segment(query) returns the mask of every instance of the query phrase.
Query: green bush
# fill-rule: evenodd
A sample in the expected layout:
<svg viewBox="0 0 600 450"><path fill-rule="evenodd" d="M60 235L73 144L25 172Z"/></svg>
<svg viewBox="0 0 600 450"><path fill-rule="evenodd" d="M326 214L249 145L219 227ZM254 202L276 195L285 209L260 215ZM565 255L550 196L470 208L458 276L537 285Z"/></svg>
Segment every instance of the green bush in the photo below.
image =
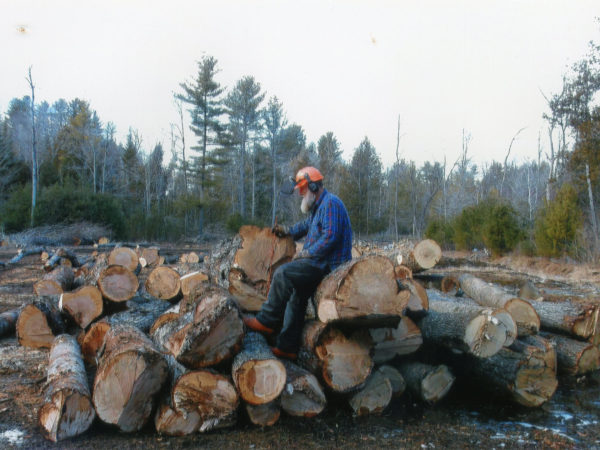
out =
<svg viewBox="0 0 600 450"><path fill-rule="evenodd" d="M484 243L491 251L493 256L499 256L505 253L512 251L523 236L523 232L519 224L516 212L510 205L504 204L492 204L489 210L486 214L482 228L482 235Z"/></svg>
<svg viewBox="0 0 600 450"><path fill-rule="evenodd" d="M245 219L238 213L234 214L229 216L226 222L226 226L227 230L233 233L237 233L242 225L248 225L265 226L257 220L252 220L247 218Z"/></svg>
<svg viewBox="0 0 600 450"><path fill-rule="evenodd" d="M453 242L454 232L452 225L448 222L446 222L442 219L434 219L429 222L425 231L425 237L431 239L435 240L439 245L446 247Z"/></svg>
<svg viewBox="0 0 600 450"><path fill-rule="evenodd" d="M583 223L582 213L578 205L577 194L574 188L570 184L566 184L561 187L554 200L541 209L534 226L535 241L540 255L545 256L557 257L566 254L575 254L577 247L577 234Z"/></svg>
<svg viewBox="0 0 600 450"><path fill-rule="evenodd" d="M30 225L31 217L31 184L27 184L20 189L14 190L7 200L7 201L3 203L0 209L0 222L5 232L12 233L22 231Z"/></svg>
<svg viewBox="0 0 600 450"><path fill-rule="evenodd" d="M469 250L473 248L485 246L482 231L484 222L489 211L489 204L486 202L482 202L476 205L464 208L462 212L455 218L452 224L453 232L453 240L457 249L465 250Z"/></svg>

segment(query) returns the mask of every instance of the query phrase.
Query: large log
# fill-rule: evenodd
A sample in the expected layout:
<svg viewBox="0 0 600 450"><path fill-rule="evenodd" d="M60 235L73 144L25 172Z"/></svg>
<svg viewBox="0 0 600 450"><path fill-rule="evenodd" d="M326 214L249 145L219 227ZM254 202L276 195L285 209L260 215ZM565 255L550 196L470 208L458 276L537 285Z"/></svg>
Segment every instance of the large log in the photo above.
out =
<svg viewBox="0 0 600 450"><path fill-rule="evenodd" d="M317 321L310 321L304 327L302 339L302 346L299 353L299 362L308 370L320 376L325 384L335 392L344 393L350 392L361 387L370 374L374 364L370 354L371 347L366 333L359 332L348 338L340 330Z"/></svg>
<svg viewBox="0 0 600 450"><path fill-rule="evenodd" d="M99 362L94 382L93 401L98 417L106 423L117 425L121 431L130 432L140 430L148 419L153 408L154 398L161 388L166 378L168 370L164 356L158 351L150 339L135 327L124 325L115 325L109 330L105 337L104 352Z"/></svg>
<svg viewBox="0 0 600 450"><path fill-rule="evenodd" d="M56 336L63 333L66 329L66 325L62 317L58 308L59 297L55 296L46 296L38 299L29 304L25 305L21 310L16 323L16 335L20 345L31 348L50 348Z"/></svg>
<svg viewBox="0 0 600 450"><path fill-rule="evenodd" d="M66 292L60 295L59 306L60 311L66 313L80 327L84 329L97 318L101 316L103 312L103 301L101 292L95 286L84 286L72 292Z"/></svg>
<svg viewBox="0 0 600 450"><path fill-rule="evenodd" d="M401 290L396 280L393 263L387 257L374 255L352 260L342 265L325 277L318 287L315 296L318 317L323 322L328 322L340 320L359 320L363 319L375 320L379 318L387 319L391 316L399 317L403 314L408 304L411 294L409 290Z"/></svg>
<svg viewBox="0 0 600 450"><path fill-rule="evenodd" d="M465 293L479 304L496 308L502 308L508 311L513 317L517 325L519 336L535 334L540 330L540 318L538 314L531 304L506 292L500 287L486 282L470 274L461 274L458 278L461 288Z"/></svg>
<svg viewBox="0 0 600 450"><path fill-rule="evenodd" d="M141 267L138 256L134 250L130 248L126 247L118 247L113 249L110 253L108 257L108 265L119 265L125 267L135 274L138 275L141 269Z"/></svg>
<svg viewBox="0 0 600 450"><path fill-rule="evenodd" d="M94 365L104 342L105 335L112 326L121 324L134 326L144 333L148 333L153 324L171 305L161 300L141 296L137 296L125 303L127 309L108 316L99 321L92 324L86 333L81 344L84 358L87 363Z"/></svg>
<svg viewBox="0 0 600 450"><path fill-rule="evenodd" d="M579 375L591 372L600 368L600 351L597 346L592 343L579 341L568 337L549 333L540 333L543 337L554 343L557 359L557 369L559 373L570 375Z"/></svg>
<svg viewBox="0 0 600 450"><path fill-rule="evenodd" d="M254 405L247 403L245 405L246 411L251 422L256 425L264 427L265 426L272 426L279 420L281 411L280 403L278 399L277 399L270 402L258 405Z"/></svg>
<svg viewBox="0 0 600 450"><path fill-rule="evenodd" d="M67 266L59 266L50 272L45 274L42 279L35 283L33 287L34 293L41 296L60 294L71 289L74 279L74 273L72 268Z"/></svg>
<svg viewBox="0 0 600 450"><path fill-rule="evenodd" d="M88 429L95 417L95 411L92 404L89 387L80 349L74 337L63 333L55 338L50 351L44 403L38 412L38 421L44 432L46 438L55 442L81 434Z"/></svg>
<svg viewBox="0 0 600 450"><path fill-rule="evenodd" d="M181 287L181 292L184 297L196 296L201 295L205 291L207 286L209 285L208 280L208 275L200 271L196 271L182 276L180 279Z"/></svg>
<svg viewBox="0 0 600 450"><path fill-rule="evenodd" d="M349 403L355 415L360 416L372 414L380 414L389 404L392 398L393 392L390 380L382 372L376 371L367 380L364 387L350 398Z"/></svg>
<svg viewBox="0 0 600 450"><path fill-rule="evenodd" d="M440 246L433 240L427 239L419 242L413 247L404 247L400 248L396 255L396 263L409 267L413 274L429 269L435 266L441 258L442 254Z"/></svg>
<svg viewBox="0 0 600 450"><path fill-rule="evenodd" d="M410 315L413 317L420 317L426 314L429 308L429 301L427 292L420 282L410 279L399 281L401 287L408 290L411 293L408 301L406 314Z"/></svg>
<svg viewBox="0 0 600 450"><path fill-rule="evenodd" d="M159 326L153 328L152 337L162 351L170 353L181 363L191 368L199 368L212 366L220 363L232 357L239 350L244 333L244 328L242 318L236 303L223 289L215 287L206 292L193 311L181 314L172 320L166 321Z"/></svg>
<svg viewBox="0 0 600 450"><path fill-rule="evenodd" d="M232 366L232 372L233 380L243 400L250 404L255 405L268 403L274 400L281 394L286 382L286 368L272 353L264 337L258 333L248 332L244 338L242 349L235 357Z"/></svg>
<svg viewBox="0 0 600 450"><path fill-rule="evenodd" d="M286 413L292 416L303 417L313 417L321 413L327 404L327 400L322 388L316 377L308 371L289 361L283 361L286 371L286 384L280 398L281 407Z"/></svg>
<svg viewBox="0 0 600 450"><path fill-rule="evenodd" d="M398 356L410 354L416 352L421 345L423 341L421 332L419 328L410 318L403 316L399 322L397 327L390 327L370 328L368 331L371 345L373 349L372 356L375 364L380 364L391 360Z"/></svg>
<svg viewBox="0 0 600 450"><path fill-rule="evenodd" d="M3 337L15 332L15 326L19 316L20 312L20 307L12 310L6 311L0 314L0 337Z"/></svg>
<svg viewBox="0 0 600 450"><path fill-rule="evenodd" d="M455 378L446 365L439 365L435 366L414 361L408 361L399 365L399 369L406 383L407 389L417 398L428 403L435 403L442 399L448 393L454 382Z"/></svg>
<svg viewBox="0 0 600 450"><path fill-rule="evenodd" d="M207 258L207 265L211 281L227 289L237 300L242 310L254 312L259 311L266 298L272 275L279 266L291 260L296 250L292 237L279 238L274 235L269 228L259 228L255 226L246 225L241 227L237 236L230 240L221 242Z"/></svg>
<svg viewBox="0 0 600 450"><path fill-rule="evenodd" d="M559 302L537 301L532 301L532 305L540 318L542 329L555 332L569 335L581 339L590 339L597 346L600 342L600 333L599 306L589 303L577 303L570 301Z"/></svg>
<svg viewBox="0 0 600 450"><path fill-rule="evenodd" d="M172 301L178 298L181 293L181 283L179 273L170 267L160 266L152 270L145 282L145 290L151 295L159 299L167 301Z"/></svg>
<svg viewBox="0 0 600 450"><path fill-rule="evenodd" d="M138 280L136 276L132 271L125 267L120 265L110 265L100 273L97 282L97 286L105 299L116 303L125 302L131 299L139 289Z"/></svg>
<svg viewBox="0 0 600 450"><path fill-rule="evenodd" d="M392 391L392 396L397 397L401 396L404 392L406 388L406 383L402 375L399 370L392 366L388 365L381 365L377 370L378 373L380 373L389 380L391 385Z"/></svg>

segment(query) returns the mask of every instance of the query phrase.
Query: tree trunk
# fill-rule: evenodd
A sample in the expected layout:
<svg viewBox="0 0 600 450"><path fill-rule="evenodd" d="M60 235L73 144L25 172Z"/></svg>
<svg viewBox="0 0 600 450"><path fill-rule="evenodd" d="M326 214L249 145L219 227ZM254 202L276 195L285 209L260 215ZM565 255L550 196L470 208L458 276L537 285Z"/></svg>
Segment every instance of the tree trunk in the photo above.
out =
<svg viewBox="0 0 600 450"><path fill-rule="evenodd" d="M417 362L405 362L399 366L399 370L406 382L407 389L417 398L428 403L435 403L442 399L448 393L454 382L455 378L450 371L447 366L443 365L434 366Z"/></svg>
<svg viewBox="0 0 600 450"><path fill-rule="evenodd" d="M457 277L434 273L418 273L414 275L415 279L423 284L426 289L435 289L452 296L457 294L459 287L459 283Z"/></svg>
<svg viewBox="0 0 600 450"><path fill-rule="evenodd" d="M544 302L532 302L532 306L539 315L542 329L569 335L582 339L590 339L597 346L600 342L600 334L599 309L597 305L565 301L560 303L543 301Z"/></svg>
<svg viewBox="0 0 600 450"><path fill-rule="evenodd" d="M377 371L370 375L366 382L364 387L350 398L349 403L355 415L360 416L372 414L380 414L389 404L392 398L393 391L390 380L381 372Z"/></svg>
<svg viewBox="0 0 600 450"><path fill-rule="evenodd" d="M7 311L0 314L0 337L4 337L15 332L15 326L21 311L21 308L11 310Z"/></svg>
<svg viewBox="0 0 600 450"><path fill-rule="evenodd" d="M115 325L109 330L105 337L104 352L100 360L94 383L93 400L98 417L107 423L117 425L121 431L130 432L140 430L146 422L153 408L153 399L155 395L161 388L167 376L167 364L164 357L147 337L135 327L124 325Z"/></svg>
<svg viewBox="0 0 600 450"><path fill-rule="evenodd" d="M56 268L60 264L62 264L65 259L70 261L72 267L78 268L82 265L77 256L73 253L63 248L60 248L55 251L53 255L48 258L44 264L44 271L49 272Z"/></svg>
<svg viewBox="0 0 600 450"><path fill-rule="evenodd" d="M322 388L316 377L311 373L295 364L288 361L283 361L286 371L286 385L281 395L281 407L288 415L299 417L313 417L321 413L327 404L327 400Z"/></svg>
<svg viewBox="0 0 600 450"><path fill-rule="evenodd" d="M131 299L135 295L138 290L138 280L135 274L126 267L118 265L111 265L102 271L99 276L97 281L97 285L104 298L109 301L117 303L125 302Z"/></svg>
<svg viewBox="0 0 600 450"><path fill-rule="evenodd" d="M245 404L247 414L252 423L259 426L273 426L280 418L281 409L278 398L277 399L267 403L257 405L253 405L249 403Z"/></svg>
<svg viewBox="0 0 600 450"><path fill-rule="evenodd" d="M219 288L213 288L197 303L195 310L180 315L174 320L165 322L160 326L154 327L152 337L162 351L170 353L181 363L191 368L199 368L213 366L233 357L240 347L244 333L244 327L238 307L225 291Z"/></svg>
<svg viewBox="0 0 600 450"><path fill-rule="evenodd" d="M517 325L519 336L523 336L535 334L539 331L540 325L540 317L534 308L526 301L518 298L504 291L501 287L490 284L469 274L461 274L458 278L462 290L470 297L483 306L490 306L496 308L502 308L508 311L514 319Z"/></svg>
<svg viewBox="0 0 600 450"><path fill-rule="evenodd" d="M207 264L211 281L227 289L237 300L242 310L246 311L257 312L265 301L272 276L275 270L281 265L290 261L295 254L296 248L292 237L278 238L271 232L270 228L259 228L255 226L247 225L240 228L239 235L230 240L221 242L209 256Z"/></svg>
<svg viewBox="0 0 600 450"><path fill-rule="evenodd" d="M344 393L350 392L361 386L366 380L370 374L374 364L370 354L369 338L363 333L357 333L348 339L341 331L316 321L310 321L304 326L302 341L302 347L299 353L300 363L308 370L321 376L325 384L335 392Z"/></svg>
<svg viewBox="0 0 600 450"><path fill-rule="evenodd" d="M381 256L368 256L347 262L325 277L318 287L315 296L318 317L323 323L338 320L370 320L387 319L391 316L398 317L402 315L408 304L411 294L409 290L400 290L395 277L394 266L388 258Z"/></svg>
<svg viewBox="0 0 600 450"><path fill-rule="evenodd" d="M397 327L371 328L368 331L371 345L373 349L372 354L373 360L375 364L379 364L390 361L397 356L406 355L416 352L421 345L423 341L421 332L419 328L410 318L403 316L400 321Z"/></svg>
<svg viewBox="0 0 600 450"><path fill-rule="evenodd" d="M103 309L102 293L94 286L84 286L72 292L66 292L60 295L59 306L60 311L66 313L78 325L83 329L87 328L89 324L102 315Z"/></svg>
<svg viewBox="0 0 600 450"><path fill-rule="evenodd" d="M570 375L579 375L591 372L600 368L600 351L597 346L589 342L582 342L563 336L547 333L540 334L554 344L557 358L557 368L559 373Z"/></svg>
<svg viewBox="0 0 600 450"><path fill-rule="evenodd" d="M16 323L16 335L20 345L31 348L50 348L56 335L62 334L66 328L65 323L58 309L58 296L49 296L47 297L41 297L37 300L23 307Z"/></svg>
<svg viewBox="0 0 600 450"><path fill-rule="evenodd" d="M125 267L135 274L138 275L141 269L138 256L134 250L130 248L126 247L115 247L110 253L108 257L108 265L119 265Z"/></svg>
<svg viewBox="0 0 600 450"><path fill-rule="evenodd" d="M50 352L44 403L38 412L38 421L44 432L44 436L51 441L55 442L81 434L89 428L95 417L95 412L93 407L86 373L80 349L74 337L63 333L54 340Z"/></svg>
<svg viewBox="0 0 600 450"><path fill-rule="evenodd" d="M258 405L271 402L281 394L286 382L286 371L284 366L273 354L263 336L258 333L248 332L244 338L241 352L234 358L232 369L233 380L243 400L252 405Z"/></svg>
<svg viewBox="0 0 600 450"><path fill-rule="evenodd" d="M61 294L66 291L70 290L74 280L74 273L71 267L67 266L59 266L50 272L44 275L42 280L39 281L34 284L33 288L35 295L44 296Z"/></svg>
<svg viewBox="0 0 600 450"><path fill-rule="evenodd" d="M442 254L441 247L433 240L427 239L419 242L412 248L400 248L396 255L396 263L407 266L414 274L433 267L436 265L441 258Z"/></svg>
<svg viewBox="0 0 600 450"><path fill-rule="evenodd" d="M145 290L151 295L156 298L167 301L174 301L181 295L181 282L179 273L173 269L163 266L158 266L148 276L145 283Z"/></svg>

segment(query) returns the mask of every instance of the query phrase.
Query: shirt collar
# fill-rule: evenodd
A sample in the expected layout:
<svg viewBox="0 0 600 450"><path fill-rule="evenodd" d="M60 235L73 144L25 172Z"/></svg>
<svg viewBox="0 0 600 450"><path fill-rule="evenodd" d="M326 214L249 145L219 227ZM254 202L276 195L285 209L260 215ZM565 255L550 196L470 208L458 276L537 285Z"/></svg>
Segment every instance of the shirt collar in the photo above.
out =
<svg viewBox="0 0 600 450"><path fill-rule="evenodd" d="M315 213L322 202L324 197L328 194L328 191L325 189L324 188L321 194L314 204L311 211L313 214Z"/></svg>

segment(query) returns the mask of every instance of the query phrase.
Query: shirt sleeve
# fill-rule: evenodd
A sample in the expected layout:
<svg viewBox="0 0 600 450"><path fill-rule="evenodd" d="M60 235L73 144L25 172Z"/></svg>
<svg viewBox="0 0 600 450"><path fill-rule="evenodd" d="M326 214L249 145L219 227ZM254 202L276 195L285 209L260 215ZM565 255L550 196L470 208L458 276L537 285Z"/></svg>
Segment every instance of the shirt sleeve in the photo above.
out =
<svg viewBox="0 0 600 450"><path fill-rule="evenodd" d="M301 239L303 237L308 233L310 221L310 217L305 220L297 223L290 227L289 232L290 234L293 238L295 240Z"/></svg>
<svg viewBox="0 0 600 450"><path fill-rule="evenodd" d="M328 202L322 210L319 219L321 226L321 232L318 239L309 249L307 249L311 257L320 260L326 258L327 256L335 245L341 238L342 230L340 224L341 210L340 205L335 202Z"/></svg>

